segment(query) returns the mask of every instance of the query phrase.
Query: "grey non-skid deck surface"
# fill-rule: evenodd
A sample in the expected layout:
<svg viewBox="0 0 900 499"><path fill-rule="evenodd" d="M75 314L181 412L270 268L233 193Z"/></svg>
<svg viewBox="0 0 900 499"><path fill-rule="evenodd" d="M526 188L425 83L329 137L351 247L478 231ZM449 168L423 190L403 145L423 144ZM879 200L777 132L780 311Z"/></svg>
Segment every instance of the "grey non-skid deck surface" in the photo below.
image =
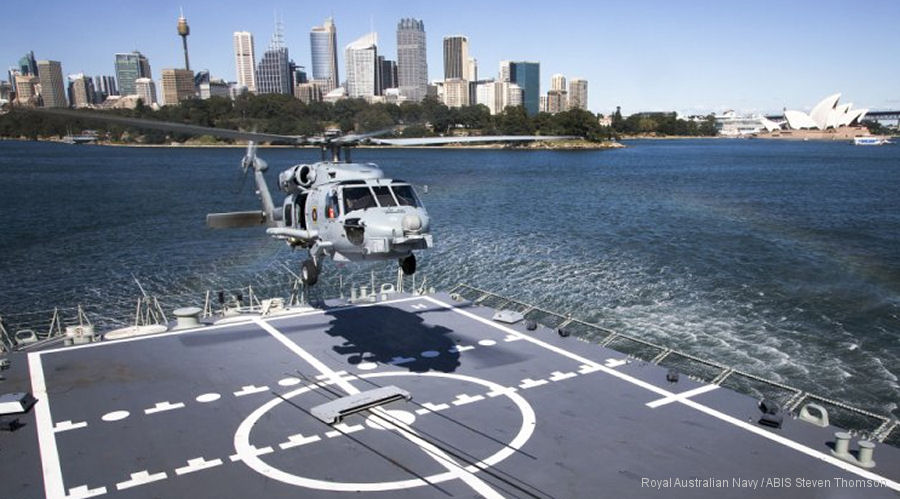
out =
<svg viewBox="0 0 900 499"><path fill-rule="evenodd" d="M570 338L561 338L548 329L526 332L522 324L507 326L489 321L493 311L437 297L407 297L377 304L343 307L286 317L29 354L27 379L39 396L42 383L48 394L24 420L26 428L1 436L0 497L43 496L71 496L114 495L134 497L276 497L344 494L356 490L384 496L493 496L545 497L755 495L795 497L894 496L900 469L900 451L881 445L876 449L874 474L830 458L828 443L833 432L789 419L782 430L767 430L755 423L760 414L753 399L722 389L704 387L683 377L678 384L668 384L662 368L625 361L622 354ZM392 384L411 392L414 402L393 402L380 412L352 415L333 428L310 416L309 409L348 392L369 389ZM818 488L800 488L801 480L823 480ZM17 452L24 472L10 471ZM472 473L476 462L487 462L486 469ZM672 400L671 395L691 391L689 396ZM802 436L802 444L789 440L792 434Z"/></svg>

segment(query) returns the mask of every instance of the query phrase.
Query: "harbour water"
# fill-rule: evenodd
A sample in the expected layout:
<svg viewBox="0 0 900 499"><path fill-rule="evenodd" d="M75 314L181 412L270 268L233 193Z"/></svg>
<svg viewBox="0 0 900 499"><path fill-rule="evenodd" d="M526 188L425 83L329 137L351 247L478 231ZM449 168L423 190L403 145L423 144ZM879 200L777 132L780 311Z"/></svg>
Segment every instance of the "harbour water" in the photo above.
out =
<svg viewBox="0 0 900 499"><path fill-rule="evenodd" d="M441 290L461 281L549 308L885 414L900 414L900 146L861 148L842 143L735 140L634 141L627 149L600 151L430 150L360 149L353 159L378 163L390 176L416 183L432 218L436 249L419 254L419 272ZM0 315L13 318L18 312L91 304L97 320L126 319L138 293L134 277L152 294L166 295L271 283L285 276L284 261L295 269L305 256L265 237L262 228L215 232L205 227L205 213L257 208L250 181L241 184L238 166L243 150L221 148L121 148L0 141L0 255ZM282 168L319 158L316 150L263 149L271 181ZM367 281L371 266L327 264L325 285ZM395 263L375 265L383 275Z"/></svg>

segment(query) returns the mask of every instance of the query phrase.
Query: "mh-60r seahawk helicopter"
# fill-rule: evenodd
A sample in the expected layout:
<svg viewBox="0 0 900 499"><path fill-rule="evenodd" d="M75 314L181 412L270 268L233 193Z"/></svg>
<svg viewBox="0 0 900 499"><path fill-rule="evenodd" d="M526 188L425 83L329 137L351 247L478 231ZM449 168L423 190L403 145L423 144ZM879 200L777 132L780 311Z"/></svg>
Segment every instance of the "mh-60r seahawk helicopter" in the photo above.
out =
<svg viewBox="0 0 900 499"><path fill-rule="evenodd" d="M376 164L350 162L350 149L361 142L405 146L484 142L554 140L576 138L569 136L504 136L444 137L409 139L379 139L374 137L390 133L393 129L363 134L340 135L340 131L334 131L319 137L309 137L250 132L100 114L48 109L41 112L76 118L88 119L193 135L210 135L223 138L248 141L247 151L240 165L245 174L252 169L258 195L262 206L261 210L208 214L207 225L212 228L232 228L267 226L266 232L273 237L284 240L292 247L306 249L309 257L301 265L301 280L308 285L316 284L323 260L327 257L343 262L397 259L404 274L411 275L416 269L415 251L433 247L429 216L411 183L385 177L384 173ZM297 164L281 172L278 177L278 188L286 194L280 208L276 207L264 175L269 165L256 154L258 141L280 142L298 145L319 145L322 152L321 161L311 164Z"/></svg>

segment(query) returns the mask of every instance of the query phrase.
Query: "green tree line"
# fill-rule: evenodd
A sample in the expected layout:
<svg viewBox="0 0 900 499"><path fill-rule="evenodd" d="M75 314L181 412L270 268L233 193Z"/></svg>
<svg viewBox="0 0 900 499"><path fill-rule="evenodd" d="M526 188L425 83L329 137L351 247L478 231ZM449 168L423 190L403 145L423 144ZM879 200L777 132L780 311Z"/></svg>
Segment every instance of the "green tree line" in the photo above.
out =
<svg viewBox="0 0 900 499"><path fill-rule="evenodd" d="M541 113L530 117L523 107L509 107L497 115L491 115L487 106L479 105L449 108L432 96L419 103L405 102L400 104L368 103L362 99L344 99L333 103L315 102L307 104L291 96L274 94L262 95L247 94L232 100L218 96L205 100L193 99L155 110L139 102L136 109L102 111L126 116L207 126L292 135L315 136L330 128L338 128L345 132L365 132L398 126L400 136L421 137L454 133L480 135L508 134L573 135L592 141L611 140L623 134L656 132L674 135L702 135L696 124L675 119L658 121L651 127L644 120L632 124L632 118L613 121L613 127L600 126L597 115L585 110L575 109L555 114ZM62 136L71 131L93 129L118 142L164 143L170 141L184 142L189 136L156 131L140 130L93 121L46 115L19 108L14 108L0 117L0 136L36 138L51 136Z"/></svg>

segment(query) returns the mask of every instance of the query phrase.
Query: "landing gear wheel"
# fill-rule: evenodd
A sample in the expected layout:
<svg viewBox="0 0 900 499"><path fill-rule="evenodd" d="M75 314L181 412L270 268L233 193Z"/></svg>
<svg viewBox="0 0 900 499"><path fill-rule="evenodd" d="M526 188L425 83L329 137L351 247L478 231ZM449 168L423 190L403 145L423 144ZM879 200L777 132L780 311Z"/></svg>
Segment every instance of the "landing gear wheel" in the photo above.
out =
<svg viewBox="0 0 900 499"><path fill-rule="evenodd" d="M308 259L303 262L301 269L301 279L303 283L309 286L316 284L318 276L318 270L315 264L312 259Z"/></svg>
<svg viewBox="0 0 900 499"><path fill-rule="evenodd" d="M416 269L416 259L414 254L410 254L409 256L399 260L400 266L402 270L405 275L411 275L415 273Z"/></svg>

